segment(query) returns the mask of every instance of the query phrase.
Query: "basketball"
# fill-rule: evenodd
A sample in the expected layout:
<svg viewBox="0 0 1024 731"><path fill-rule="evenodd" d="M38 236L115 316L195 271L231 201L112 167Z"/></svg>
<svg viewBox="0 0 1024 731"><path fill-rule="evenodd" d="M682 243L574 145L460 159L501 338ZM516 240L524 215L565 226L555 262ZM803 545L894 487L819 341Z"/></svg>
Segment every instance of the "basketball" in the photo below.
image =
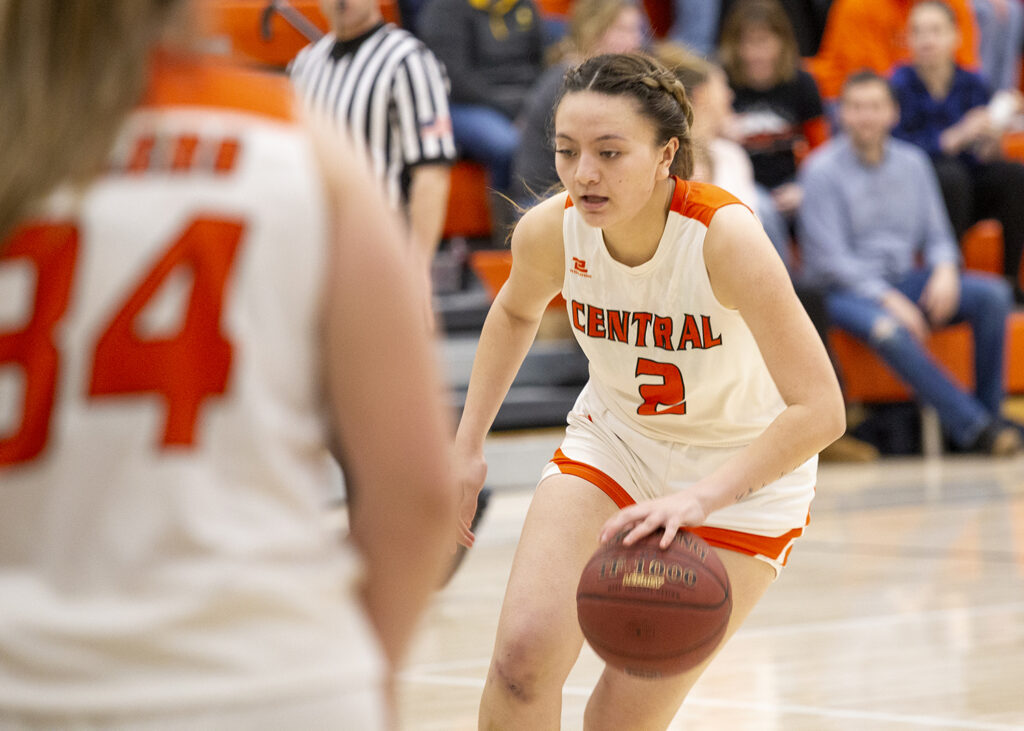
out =
<svg viewBox="0 0 1024 731"><path fill-rule="evenodd" d="M622 545L625 531L599 548L583 570L577 590L578 619L586 639L597 654L610 665L636 676L653 678L685 672L709 657L724 636L732 609L731 589L725 568L718 556L702 538L680 529L669 547L663 551L658 545L664 533L660 530L629 546Z"/></svg>

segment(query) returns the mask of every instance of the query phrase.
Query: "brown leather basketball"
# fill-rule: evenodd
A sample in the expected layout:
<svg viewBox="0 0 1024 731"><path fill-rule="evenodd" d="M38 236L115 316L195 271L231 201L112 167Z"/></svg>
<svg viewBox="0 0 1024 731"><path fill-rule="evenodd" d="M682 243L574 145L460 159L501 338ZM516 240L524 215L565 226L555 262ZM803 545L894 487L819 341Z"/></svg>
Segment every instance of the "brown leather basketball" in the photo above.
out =
<svg viewBox="0 0 1024 731"><path fill-rule="evenodd" d="M732 608L730 584L725 568L718 556L703 539L688 531L680 530L666 550L658 546L664 532L659 531L630 546L623 546L624 533L600 547L583 570L577 590L578 619L586 639L598 655L610 665L636 676L656 677L681 673L694 667L711 655L724 636Z"/></svg>

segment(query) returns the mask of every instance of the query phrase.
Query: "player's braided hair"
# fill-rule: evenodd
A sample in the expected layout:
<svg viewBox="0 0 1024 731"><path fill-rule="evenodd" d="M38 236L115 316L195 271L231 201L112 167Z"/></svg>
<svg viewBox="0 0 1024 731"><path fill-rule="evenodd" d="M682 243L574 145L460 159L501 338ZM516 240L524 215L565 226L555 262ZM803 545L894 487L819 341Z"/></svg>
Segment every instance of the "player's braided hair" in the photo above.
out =
<svg viewBox="0 0 1024 731"><path fill-rule="evenodd" d="M567 71L559 99L572 92L589 91L612 95L625 95L633 97L639 105L639 111L653 123L657 131L657 144L666 144L673 136L679 140L679 147L671 167L671 172L684 178L690 177L693 169L693 146L691 135L693 109L684 86L675 75L654 59L644 54L629 53L625 54L607 54L594 57Z"/></svg>

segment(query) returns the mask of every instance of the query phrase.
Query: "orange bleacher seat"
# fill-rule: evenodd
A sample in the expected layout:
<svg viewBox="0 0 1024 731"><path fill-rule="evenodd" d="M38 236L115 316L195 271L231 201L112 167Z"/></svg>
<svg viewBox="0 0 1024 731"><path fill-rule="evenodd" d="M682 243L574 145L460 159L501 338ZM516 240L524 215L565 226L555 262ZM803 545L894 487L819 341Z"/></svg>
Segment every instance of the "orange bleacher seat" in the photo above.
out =
<svg viewBox="0 0 1024 731"><path fill-rule="evenodd" d="M443 233L444 238L460 237L471 238L489 238L491 234L491 223L489 206L487 198L487 179L485 170L479 163L463 160L455 164L452 168L450 190Z"/></svg>
<svg viewBox="0 0 1024 731"><path fill-rule="evenodd" d="M648 16L650 20L652 29L656 37L663 38L671 27L673 21L671 3L666 0L644 0L644 5Z"/></svg>
<svg viewBox="0 0 1024 731"><path fill-rule="evenodd" d="M961 246L965 269L996 274L1001 274L1003 270L1003 235L1001 223L993 219L987 219L978 222L965 233L961 242Z"/></svg>
<svg viewBox="0 0 1024 731"><path fill-rule="evenodd" d="M309 41L277 12L270 15L269 38L264 38L262 34L263 14L270 4L268 0L201 0L199 7L204 35L227 46L224 50L239 60L283 69ZM327 32L328 23L320 8L320 0L289 0L288 5L303 15L322 32ZM399 24L400 18L396 0L378 0L385 20Z"/></svg>
<svg viewBox="0 0 1024 731"><path fill-rule="evenodd" d="M1024 162L1024 131L1015 131L1004 134L1002 138L1002 150L1004 155L1009 159Z"/></svg>
<svg viewBox="0 0 1024 731"><path fill-rule="evenodd" d="M542 14L550 16L567 17L575 0L537 0L537 5L538 9Z"/></svg>
<svg viewBox="0 0 1024 731"><path fill-rule="evenodd" d="M910 392L878 357L864 344L847 333L833 329L828 338L840 367L847 402L856 403L886 403L912 400ZM964 323L943 330L933 335L928 342L928 348L954 379L966 388L974 388L973 343L969 327ZM1014 312L1008 320L1006 382L1007 393L1024 395L1024 312Z"/></svg>
<svg viewBox="0 0 1024 731"><path fill-rule="evenodd" d="M496 295L510 275L512 264L512 252L503 248L502 250L482 250L473 252L470 256L469 263L470 267L481 282L492 300ZM565 302L561 295L556 295L547 306L549 310L557 308L565 310Z"/></svg>

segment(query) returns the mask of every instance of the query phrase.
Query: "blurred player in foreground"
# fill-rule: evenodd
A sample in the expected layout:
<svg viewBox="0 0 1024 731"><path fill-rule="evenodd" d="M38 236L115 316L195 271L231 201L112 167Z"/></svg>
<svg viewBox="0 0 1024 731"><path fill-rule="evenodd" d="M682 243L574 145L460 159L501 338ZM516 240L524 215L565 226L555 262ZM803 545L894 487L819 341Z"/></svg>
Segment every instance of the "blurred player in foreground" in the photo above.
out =
<svg viewBox="0 0 1024 731"><path fill-rule="evenodd" d="M336 161L354 159L342 144L298 121L286 82L223 66L186 52L193 11L190 0L13 0L0 4L0 141L5 167L0 189L0 728L194 729L379 728L388 726L387 681L448 558L455 523L442 392L419 308L421 280L404 262L397 227L365 171ZM342 542L323 520L334 449L358 498L350 516L352 542Z"/></svg>

